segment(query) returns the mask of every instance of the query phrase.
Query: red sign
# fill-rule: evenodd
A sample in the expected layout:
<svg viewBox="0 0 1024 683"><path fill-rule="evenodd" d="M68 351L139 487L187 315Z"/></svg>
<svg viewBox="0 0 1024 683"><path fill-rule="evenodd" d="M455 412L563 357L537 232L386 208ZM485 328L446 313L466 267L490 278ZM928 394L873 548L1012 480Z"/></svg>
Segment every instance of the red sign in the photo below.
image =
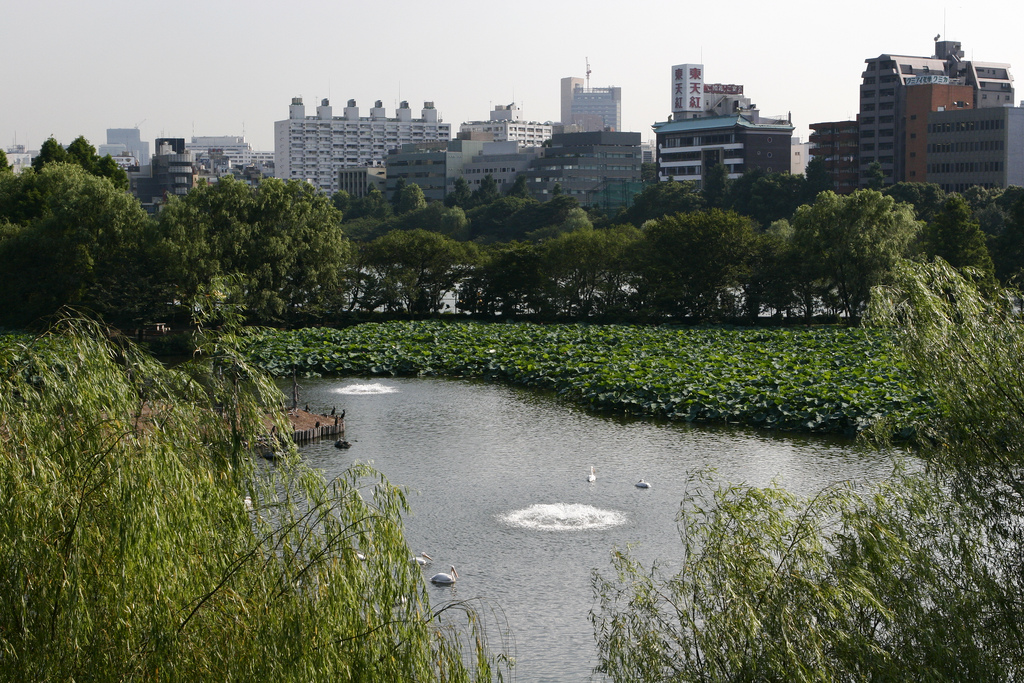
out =
<svg viewBox="0 0 1024 683"><path fill-rule="evenodd" d="M704 84L704 93L709 94L742 95L744 86L732 84Z"/></svg>

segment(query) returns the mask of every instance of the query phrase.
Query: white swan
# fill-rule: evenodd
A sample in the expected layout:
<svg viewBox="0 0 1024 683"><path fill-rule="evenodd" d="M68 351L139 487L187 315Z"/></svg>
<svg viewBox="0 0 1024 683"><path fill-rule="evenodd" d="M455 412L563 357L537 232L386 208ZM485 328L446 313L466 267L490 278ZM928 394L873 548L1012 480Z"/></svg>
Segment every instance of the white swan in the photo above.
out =
<svg viewBox="0 0 1024 683"><path fill-rule="evenodd" d="M430 564L433 558L426 553L422 552L418 555L414 555L410 561L420 566L424 566Z"/></svg>
<svg viewBox="0 0 1024 683"><path fill-rule="evenodd" d="M647 482L643 479L640 479L635 485L636 487L641 488L651 488L651 484Z"/></svg>
<svg viewBox="0 0 1024 683"><path fill-rule="evenodd" d="M452 585L456 582L458 575L454 566L451 566L450 573L438 573L431 577L430 582L441 585Z"/></svg>
<svg viewBox="0 0 1024 683"><path fill-rule="evenodd" d="M595 467L591 466L591 470L589 476L587 477L587 481L590 482L594 482L596 481L596 477L595 473L594 468Z"/></svg>

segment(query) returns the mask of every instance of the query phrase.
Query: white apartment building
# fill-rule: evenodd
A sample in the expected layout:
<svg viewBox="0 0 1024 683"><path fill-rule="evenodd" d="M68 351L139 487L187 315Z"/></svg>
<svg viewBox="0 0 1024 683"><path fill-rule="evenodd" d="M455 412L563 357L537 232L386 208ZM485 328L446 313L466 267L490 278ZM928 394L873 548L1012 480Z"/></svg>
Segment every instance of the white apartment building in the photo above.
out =
<svg viewBox="0 0 1024 683"><path fill-rule="evenodd" d="M522 121L519 108L514 103L507 105L498 105L492 110L488 121L467 122L460 125L460 137L468 138L474 135L493 136L489 139L496 142L517 142L520 147L531 147L540 146L552 137L553 129L553 124L528 121Z"/></svg>
<svg viewBox="0 0 1024 683"><path fill-rule="evenodd" d="M387 118L382 102L377 100L368 117L361 117L355 100L349 100L342 117L335 117L328 99L323 99L314 116L306 117L302 98L292 98L288 119L275 122L275 175L281 179L307 181L330 195L339 190L339 170L346 168L383 166L388 153L405 144L451 140L451 125L441 122L432 102L425 102L420 119L413 119L408 103L403 100L394 118Z"/></svg>

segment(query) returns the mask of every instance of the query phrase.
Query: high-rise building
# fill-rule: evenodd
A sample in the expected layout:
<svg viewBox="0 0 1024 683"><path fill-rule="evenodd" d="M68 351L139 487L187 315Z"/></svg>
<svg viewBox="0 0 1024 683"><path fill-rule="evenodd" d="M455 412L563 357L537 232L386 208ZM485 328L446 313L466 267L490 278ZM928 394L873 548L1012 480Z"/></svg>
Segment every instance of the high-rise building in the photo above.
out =
<svg viewBox="0 0 1024 683"><path fill-rule="evenodd" d="M940 102L960 102L954 108L978 108L1005 107L1013 102L1013 81L1008 64L963 60L964 53L958 41L939 40L940 36L935 37L935 53L930 57L885 54L867 59L860 89L859 135L860 139L860 186L869 183L872 163L878 162L888 184L920 179L917 175L910 177L909 171L920 172L919 162L908 167L908 160L920 158L909 156L910 152L918 153L913 144L908 148L908 123L915 120L908 117L916 113L918 124L926 113L921 107L947 107ZM915 113L907 112L909 87L936 86L929 95L912 96ZM973 94L973 105L968 105L964 94L953 95L942 91L958 86L968 87Z"/></svg>
<svg viewBox="0 0 1024 683"><path fill-rule="evenodd" d="M283 179L308 181L324 192L333 193L339 189L339 171L344 168L382 166L388 153L410 143L448 141L451 137L451 125L441 122L432 102L425 102L419 119L413 119L408 103L403 101L392 118L387 117L381 101L377 100L368 117L361 117L355 100L349 100L342 116L336 118L328 100L323 99L314 116L306 117L302 98L292 98L288 119L275 122L275 175Z"/></svg>
<svg viewBox="0 0 1024 683"><path fill-rule="evenodd" d="M151 213L156 213L169 196L176 195L181 196L186 195L195 184L196 174L191 153L186 150L184 138L158 138L155 142L155 151L150 164L143 166L138 173L129 173L132 190L144 208Z"/></svg>
<svg viewBox="0 0 1024 683"><path fill-rule="evenodd" d="M107 145L100 145L97 152L102 156L109 154L113 157L121 152L127 151L138 160L140 165L145 166L150 164L149 142L141 140L139 128L118 128L116 129L107 129Z"/></svg>
<svg viewBox="0 0 1024 683"><path fill-rule="evenodd" d="M621 87L610 86L606 87L591 87L578 77L561 78L561 123L567 126L574 126L577 132L614 131L621 131Z"/></svg>
<svg viewBox="0 0 1024 683"><path fill-rule="evenodd" d="M812 158L821 160L825 169L832 178L834 190L841 194L849 194L859 188L859 130L857 121L839 121L835 122L822 122L810 124L810 154Z"/></svg>

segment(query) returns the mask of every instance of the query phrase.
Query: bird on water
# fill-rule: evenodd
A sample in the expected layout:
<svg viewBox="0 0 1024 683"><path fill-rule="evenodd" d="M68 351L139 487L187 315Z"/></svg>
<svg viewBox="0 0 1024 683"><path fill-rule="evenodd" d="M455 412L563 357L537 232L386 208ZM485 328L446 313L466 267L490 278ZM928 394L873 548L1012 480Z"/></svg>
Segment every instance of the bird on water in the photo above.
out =
<svg viewBox="0 0 1024 683"><path fill-rule="evenodd" d="M458 577L458 575L454 566L451 566L450 573L438 573L431 577L430 582L441 585L454 585Z"/></svg>

